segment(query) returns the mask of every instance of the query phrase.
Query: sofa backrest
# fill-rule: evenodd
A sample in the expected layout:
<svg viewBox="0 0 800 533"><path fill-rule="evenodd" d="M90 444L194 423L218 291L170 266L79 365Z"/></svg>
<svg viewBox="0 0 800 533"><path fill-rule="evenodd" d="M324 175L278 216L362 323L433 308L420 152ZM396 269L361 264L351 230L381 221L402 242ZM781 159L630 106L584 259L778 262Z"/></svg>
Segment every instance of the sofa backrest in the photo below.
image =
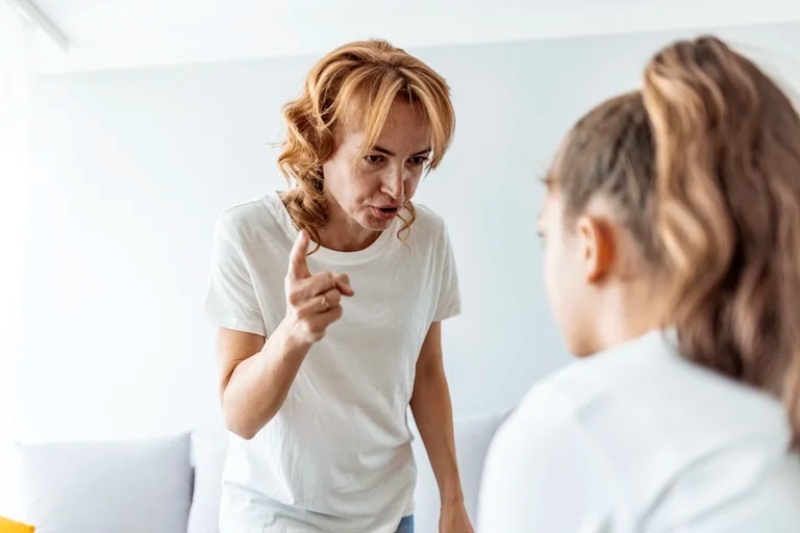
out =
<svg viewBox="0 0 800 533"><path fill-rule="evenodd" d="M218 533L218 510L221 492L221 481L227 445L227 432L222 428L213 428L157 439L117 442L44 444L21 444L17 445L20 468L21 520L37 526L37 533L140 533ZM506 417L506 413L477 416L456 420L455 437L459 465L467 507L473 521L477 520L479 492L485 454L496 430ZM415 528L418 533L436 533L438 529L439 498L437 486L421 439L416 437L413 447L418 467L418 480L415 496Z"/></svg>
<svg viewBox="0 0 800 533"><path fill-rule="evenodd" d="M37 533L168 533L185 532L192 498L192 470L190 460L190 437L188 433L161 438L115 442L26 444L16 445L18 465L16 484L19 489L19 519L35 526Z"/></svg>

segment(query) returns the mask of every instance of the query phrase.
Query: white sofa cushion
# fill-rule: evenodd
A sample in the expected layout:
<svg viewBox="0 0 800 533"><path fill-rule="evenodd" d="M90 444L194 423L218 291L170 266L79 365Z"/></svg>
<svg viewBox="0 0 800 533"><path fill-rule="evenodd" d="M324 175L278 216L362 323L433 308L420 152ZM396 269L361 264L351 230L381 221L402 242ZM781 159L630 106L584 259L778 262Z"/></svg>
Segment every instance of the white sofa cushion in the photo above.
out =
<svg viewBox="0 0 800 533"><path fill-rule="evenodd" d="M195 431L192 435L192 460L195 470L194 494L189 516L188 533L219 533L219 508L221 497L221 481L225 461L228 439L228 433L223 427L219 429L206 429Z"/></svg>
<svg viewBox="0 0 800 533"><path fill-rule="evenodd" d="M146 440L117 442L17 444L17 453L22 521L36 525L37 533L177 533L186 531L191 496L192 474L190 460L190 440L188 434Z"/></svg>
<svg viewBox="0 0 800 533"><path fill-rule="evenodd" d="M479 494L484 462L487 451L497 429L507 417L508 412L477 415L455 421L454 433L457 458L467 510L474 527L477 522ZM415 494L415 533L437 533L440 507L439 491L421 438L417 437L413 444L414 452L418 468L418 478Z"/></svg>

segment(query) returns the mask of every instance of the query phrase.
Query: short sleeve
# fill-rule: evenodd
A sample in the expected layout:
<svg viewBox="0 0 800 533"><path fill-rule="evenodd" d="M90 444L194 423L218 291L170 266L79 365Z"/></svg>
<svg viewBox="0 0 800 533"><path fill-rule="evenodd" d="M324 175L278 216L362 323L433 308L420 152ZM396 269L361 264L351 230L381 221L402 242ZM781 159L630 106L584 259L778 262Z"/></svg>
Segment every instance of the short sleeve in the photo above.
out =
<svg viewBox="0 0 800 533"><path fill-rule="evenodd" d="M613 490L598 464L596 454L576 419L556 402L543 397L534 398L523 403L518 411L512 414L498 431L487 454L479 499L478 533L488 533L497 531L564 532L600 533L614 529L613 509L608 494Z"/></svg>
<svg viewBox="0 0 800 533"><path fill-rule="evenodd" d="M442 276L433 321L436 322L459 315L461 312L461 299L458 275L454 254L447 227L443 225L441 239L438 249L440 254L442 254Z"/></svg>
<svg viewBox="0 0 800 533"><path fill-rule="evenodd" d="M236 234L229 220L223 216L216 223L210 279L204 307L206 316L214 326L266 336L264 320L256 296L250 272L242 249L241 240Z"/></svg>

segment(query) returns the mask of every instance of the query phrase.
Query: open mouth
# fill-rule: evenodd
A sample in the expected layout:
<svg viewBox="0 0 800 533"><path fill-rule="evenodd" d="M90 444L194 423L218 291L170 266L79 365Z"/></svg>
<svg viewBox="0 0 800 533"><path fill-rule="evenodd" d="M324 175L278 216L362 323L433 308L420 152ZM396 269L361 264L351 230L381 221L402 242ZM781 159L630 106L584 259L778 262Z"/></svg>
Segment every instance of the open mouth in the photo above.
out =
<svg viewBox="0 0 800 533"><path fill-rule="evenodd" d="M382 206L380 207L372 207L373 213L379 218L385 219L395 217L399 211L399 206Z"/></svg>

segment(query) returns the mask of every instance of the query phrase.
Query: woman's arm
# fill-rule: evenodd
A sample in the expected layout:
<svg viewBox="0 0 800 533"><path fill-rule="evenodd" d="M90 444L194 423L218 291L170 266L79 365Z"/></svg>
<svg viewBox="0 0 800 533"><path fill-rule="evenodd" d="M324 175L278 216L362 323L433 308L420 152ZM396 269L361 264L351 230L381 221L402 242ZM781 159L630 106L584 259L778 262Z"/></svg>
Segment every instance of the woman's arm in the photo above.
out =
<svg viewBox="0 0 800 533"><path fill-rule="evenodd" d="M440 522L440 531L451 531L461 533L472 531L464 505L464 497L456 458L453 425L451 399L444 370L441 340L441 322L434 322L430 327L418 358L414 388L410 404L411 409L425 447L439 488L442 510L442 516Z"/></svg>
<svg viewBox="0 0 800 533"><path fill-rule="evenodd" d="M295 338L287 332L284 320L268 340L261 335L222 328L218 329L217 350L221 380L221 400L225 423L229 430L244 439L251 439L273 418L283 404L293 381L311 345Z"/></svg>
<svg viewBox="0 0 800 533"><path fill-rule="evenodd" d="M306 255L308 236L303 230L299 235L292 250L285 285L287 314L270 337L226 328L219 328L217 351L220 368L223 413L227 428L244 439L251 439L273 418L283 404L300 367L312 345L323 337L328 326L342 317L341 297L353 296L347 275L327 272L312 275L307 266Z"/></svg>

